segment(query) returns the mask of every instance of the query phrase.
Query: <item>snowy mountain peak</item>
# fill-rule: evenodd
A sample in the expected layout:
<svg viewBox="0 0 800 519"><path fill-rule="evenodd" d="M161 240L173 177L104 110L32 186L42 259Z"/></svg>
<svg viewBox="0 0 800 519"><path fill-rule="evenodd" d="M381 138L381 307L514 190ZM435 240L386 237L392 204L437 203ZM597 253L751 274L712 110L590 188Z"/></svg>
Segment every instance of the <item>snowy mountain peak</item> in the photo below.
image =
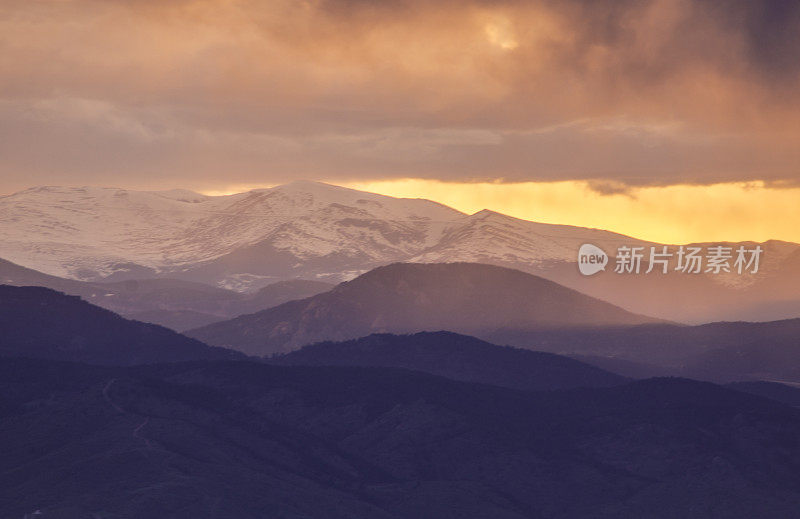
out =
<svg viewBox="0 0 800 519"><path fill-rule="evenodd" d="M276 280L298 278L336 281L352 277L376 266L396 262L437 262L470 261L500 264L534 272L554 262L573 262L580 244L589 242L611 251L621 244L648 243L607 231L526 221L486 209L469 215L430 200L396 198L318 182L300 181L274 187L221 196L207 196L189 190L139 191L114 188L49 186L33 188L0 198L0 258L50 274L79 279L123 279L133 277L176 276L238 289L254 289ZM769 247L773 262L797 250L796 243Z"/></svg>
<svg viewBox="0 0 800 519"><path fill-rule="evenodd" d="M33 188L0 198L0 257L51 274L80 279L100 279L128 272L140 276L183 272L233 253L247 254L259 272L270 268L270 255L296 258L282 263L294 265L316 258L349 258L360 265L406 258L436 242L446 225L464 214L440 204L422 199L401 199L315 182L295 182L285 185L226 196L207 196L187 190L141 191L99 187L68 187L50 186ZM261 261L256 254L245 251L249 247L260 247ZM226 270L223 277L240 274Z"/></svg>
<svg viewBox="0 0 800 519"><path fill-rule="evenodd" d="M296 192L315 194L321 196L336 196L341 193L356 191L356 190L317 181L303 180L297 180L288 183L261 190L259 191L273 191Z"/></svg>
<svg viewBox="0 0 800 519"><path fill-rule="evenodd" d="M425 199L415 198L400 198L357 190L340 186L313 181L306 181L300 180L266 189L252 191L257 193L278 195L303 200L309 205L320 207L334 204L345 205L370 211L375 210L390 213L406 213L417 218L450 219L463 213L439 203Z"/></svg>
<svg viewBox="0 0 800 519"><path fill-rule="evenodd" d="M489 209L482 209L469 216L478 219L478 218L483 219L497 217L513 218L506 215L493 211Z"/></svg>

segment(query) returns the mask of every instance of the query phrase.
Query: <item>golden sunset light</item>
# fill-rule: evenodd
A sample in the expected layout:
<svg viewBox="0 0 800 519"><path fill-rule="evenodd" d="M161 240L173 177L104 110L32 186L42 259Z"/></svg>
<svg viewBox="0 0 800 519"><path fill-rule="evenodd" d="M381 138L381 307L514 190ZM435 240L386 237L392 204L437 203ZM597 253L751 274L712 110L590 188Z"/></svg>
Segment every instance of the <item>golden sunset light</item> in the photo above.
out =
<svg viewBox="0 0 800 519"><path fill-rule="evenodd" d="M793 225L800 147L799 61L787 58L792 27L758 11L754 4L739 3L740 16L722 16L711 2L663 0L625 4L611 19L602 5L590 2L445 2L271 1L268 5L250 0L191 0L99 3L81 0L7 3L0 6L0 77L0 189L7 194L34 184L105 185L152 189L186 188L207 193L226 193L247 187L276 185L295 179L313 179L395 195L430 198L467 212L487 208L532 220L601 227L650 239L685 241L708 239L800 239Z"/></svg>
<svg viewBox="0 0 800 519"><path fill-rule="evenodd" d="M576 181L541 183L492 183L458 184L435 181L405 179L390 181L349 183L350 187L392 196L435 200L470 214L486 208L519 218L538 222L607 229L641 239L672 244L711 241L765 241L771 239L799 242L800 234L797 223L800 218L800 188L770 188L759 182L717 184L705 186L679 185L660 187L640 187L617 193L601 193L589 183Z"/></svg>
<svg viewBox="0 0 800 519"><path fill-rule="evenodd" d="M401 198L422 198L436 201L468 214L487 209L529 221L605 229L645 240L675 244L710 241L766 241L771 239L800 242L800 229L796 224L800 215L800 187L771 187L761 182L722 183L709 185L683 185L640 187L629 187L580 181L505 183L496 182L458 183L418 179L398 179L385 181L338 182L341 186ZM218 196L274 187L269 184L240 184L217 190L200 190L204 195Z"/></svg>

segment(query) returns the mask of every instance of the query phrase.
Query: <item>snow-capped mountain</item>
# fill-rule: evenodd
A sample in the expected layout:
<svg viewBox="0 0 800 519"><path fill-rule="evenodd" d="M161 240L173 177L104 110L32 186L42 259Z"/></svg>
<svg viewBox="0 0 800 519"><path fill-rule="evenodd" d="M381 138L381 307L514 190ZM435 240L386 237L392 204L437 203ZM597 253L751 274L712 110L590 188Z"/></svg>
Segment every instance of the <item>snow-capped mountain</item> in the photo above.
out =
<svg viewBox="0 0 800 519"><path fill-rule="evenodd" d="M442 262L463 261L491 263L500 261L541 267L543 263L554 261L575 261L578 250L583 243L592 243L602 247L609 252L622 245L647 246L648 242L604 230L539 223L519 219L489 210L484 210L459 218L446 228L439 242L413 257L413 262Z"/></svg>
<svg viewBox="0 0 800 519"><path fill-rule="evenodd" d="M578 275L575 263L580 244L592 243L612 254L621 245L647 247L654 244L604 230L530 222L486 210L469 215L429 200L396 198L314 182L297 182L225 196L208 196L184 190L151 192L91 187L39 187L0 197L0 258L53 275L91 281L173 277L241 290L254 290L279 280L299 278L336 282L350 279L375 267L395 262L476 262L496 264L537 274L639 313L695 323L710 318L739 318L748 316L742 305L758 306L766 317L791 317L800 299L800 287L783 281L800 274L800 244L766 241L760 272L754 276L621 276L606 272L588 278Z"/></svg>
<svg viewBox="0 0 800 519"><path fill-rule="evenodd" d="M245 288L259 278L316 277L344 280L378 265L394 262L483 261L499 260L535 264L550 260L572 260L580 244L587 240L603 245L636 241L607 231L526 222L486 210L470 216L432 201L388 197L315 182L296 182L286 185L226 196L207 196L183 190L146 192L107 188L38 187L0 198L0 257L49 274L83 280L175 274L201 271L205 281Z"/></svg>
<svg viewBox="0 0 800 519"><path fill-rule="evenodd" d="M95 280L128 274L138 277L191 270L250 247L270 248L290 264L289 269L308 275L302 264L321 258L354 258L356 269L364 269L365 265L407 258L438 242L445 226L463 214L445 206L425 200L397 199L313 182L297 182L292 184L227 196L206 196L188 191L143 192L108 188L38 187L0 198L0 257L49 274L78 279ZM281 277L281 273L270 274L270 262L267 258L254 272L230 272L214 282L236 281L236 276L253 274ZM340 276L338 268L326 274L323 264L313 274Z"/></svg>

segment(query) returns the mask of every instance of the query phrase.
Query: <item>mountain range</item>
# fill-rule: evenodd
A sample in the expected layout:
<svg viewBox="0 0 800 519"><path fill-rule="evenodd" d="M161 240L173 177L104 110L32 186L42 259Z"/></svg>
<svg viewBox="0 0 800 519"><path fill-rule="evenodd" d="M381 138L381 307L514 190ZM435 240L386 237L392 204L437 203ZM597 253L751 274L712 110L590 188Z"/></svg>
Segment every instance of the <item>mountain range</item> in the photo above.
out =
<svg viewBox="0 0 800 519"><path fill-rule="evenodd" d="M800 416L800 389L768 382L739 382L725 387L676 377L635 381L560 355L499 346L450 332L370 336L343 342L321 342L260 362L228 349L212 347L159 326L128 320L76 297L45 288L0 285L0 516L68 519L178 517L282 517L473 518L790 517L800 506ZM597 353L614 361L614 351L636 352L631 359L671 362L690 352L714 355L710 366L763 366L762 359L793 370L798 322L714 324L696 327L676 325L639 316L522 271L481 264L395 264L378 268L326 292L237 319L248 324L271 315L283 347L291 343L292 331L323 332L352 325L385 328L442 323L537 341L539 346ZM779 338L779 350L764 342Z"/></svg>
<svg viewBox="0 0 800 519"><path fill-rule="evenodd" d="M6 329L0 353L37 355L26 350L26 344L45 344L46 358L106 363L135 363L144 358L151 362L196 358L193 349L206 348L205 344L231 348L249 355L266 356L287 352L315 342L357 339L375 333L412 333L445 330L476 336L491 343L568 356L608 371L635 378L674 375L717 382L769 380L787 383L799 383L800 319L760 323L722 322L696 326L678 325L636 315L532 275L495 266L475 264L398 264L381 267L326 292L187 331L197 342L159 327L124 319L75 298L40 288L3 286ZM63 287L108 307L149 307L154 316L143 320L171 320L181 311L170 312L163 307L190 301L194 308L211 309L259 308L275 296L289 297L294 290L328 288L315 282L283 282L253 293L239 293L186 281L164 279L118 282L82 282L45 276L51 285ZM157 350L161 341L182 345L185 351L177 356ZM47 315L52 321L42 320L40 307L52 309ZM23 276L17 279L35 281L43 275L34 272L33 278ZM210 320L224 319L219 315L204 315ZM405 346L419 349L414 340Z"/></svg>
<svg viewBox="0 0 800 519"><path fill-rule="evenodd" d="M242 291L252 291L281 280L303 279L335 283L350 279L376 267L397 262L477 262L504 266L533 273L637 313L680 322L699 323L720 320L773 320L800 316L800 244L775 241L760 243L764 250L758 274L681 274L619 275L608 269L588 278L580 275L575 265L579 246L588 242L603 248L613 259L619 245L648 247L656 244L603 230L530 222L486 210L468 215L429 200L395 198L313 182L296 182L227 196L207 196L183 190L147 192L108 188L39 187L0 198L0 258L50 275L86 281L114 281L173 278Z"/></svg>
<svg viewBox="0 0 800 519"><path fill-rule="evenodd" d="M637 378L672 375L719 382L766 380L795 383L800 381L800 319L756 323L722 322L691 326L665 322L634 314L530 274L495 266L476 264L396 264L376 269L321 294L185 332L208 344L232 348L258 357L293 351L309 343L355 339L374 333L406 334L427 331L446 330L474 336L492 343L569 356L616 373Z"/></svg>
<svg viewBox="0 0 800 519"><path fill-rule="evenodd" d="M102 517L148 518L157 517L306 517L338 519L347 517L456 519L465 517L486 519L673 517L791 518L800 505L800 415L796 409L768 399L709 384L682 379L653 379L615 387L536 393L456 381L407 370L381 368L272 366L251 362L196 362L117 368L37 360L0 358L0 507L4 517L19 518L38 511L36 517L78 519Z"/></svg>
<svg viewBox="0 0 800 519"><path fill-rule="evenodd" d="M238 292L201 283L171 278L158 278L112 282L89 282L57 277L20 266L0 259L0 283L15 286L41 286L75 296L129 318L162 325L180 331L272 307L291 300L308 297L331 289L334 285L318 281L298 280L279 281L252 292Z"/></svg>
<svg viewBox="0 0 800 519"><path fill-rule="evenodd" d="M41 287L17 287L0 285L0 337L0 356L34 358L112 366L122 366L194 360L244 360L246 356L234 350L209 346L159 326L126 319L78 298ZM547 390L581 387L606 387L626 383L629 379L576 360L557 355L498 346L470 337L447 332L438 332L401 336L382 334L343 343L323 343L310 345L292 354L271 359L273 365L322 365L394 367L430 373L454 379L527 390Z"/></svg>
<svg viewBox="0 0 800 519"><path fill-rule="evenodd" d="M444 330L482 337L498 330L527 331L568 328L591 329L598 327L656 323L660 321L635 314L533 275L502 267L471 263L418 264L396 264L377 268L329 291L306 299L293 301L259 312L187 331L186 334L209 344L233 348L254 356L265 356L293 350L312 342L353 339L374 333L407 333Z"/></svg>
<svg viewBox="0 0 800 519"><path fill-rule="evenodd" d="M760 323L738 322L722 322L693 326L666 324L653 324L630 327L608 327L591 330L549 330L527 331L499 330L484 337L491 342L568 355L611 371L636 378L643 378L661 375L674 375L718 382L754 380L768 380L800 384L800 318Z"/></svg>
<svg viewBox="0 0 800 519"><path fill-rule="evenodd" d="M352 366L401 368L428 373L452 379L531 391L593 387L608 387L624 384L628 379L567 357L516 348L497 346L475 338L448 332L424 332L410 335L375 334L358 339L341 342L325 342L312 344L290 353L270 359L270 363L276 365L323 366Z"/></svg>

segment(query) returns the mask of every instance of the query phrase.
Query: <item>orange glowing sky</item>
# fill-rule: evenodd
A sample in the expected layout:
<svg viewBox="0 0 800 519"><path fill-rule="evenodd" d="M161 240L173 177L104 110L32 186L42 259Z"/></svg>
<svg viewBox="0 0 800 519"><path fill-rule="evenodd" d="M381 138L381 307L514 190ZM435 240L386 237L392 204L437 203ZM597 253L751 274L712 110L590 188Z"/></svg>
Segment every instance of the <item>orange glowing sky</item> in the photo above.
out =
<svg viewBox="0 0 800 519"><path fill-rule="evenodd" d="M800 232L796 223L800 220L800 187L771 188L762 182L735 182L706 185L684 185L631 187L622 192L602 193L589 183L581 181L503 183L487 182L457 183L418 179L342 182L345 187L398 197L431 199L469 214L488 209L526 220L605 229L657 242L676 244L711 241L766 241L772 239L800 242ZM224 195L273 186L269 185L231 185L224 189L203 191L208 195Z"/></svg>
<svg viewBox="0 0 800 519"><path fill-rule="evenodd" d="M523 218L602 227L661 241L782 238L800 242L798 199L800 146L800 3L768 0L570 0L382 0L114 0L41 0L0 3L0 194L40 184L101 185L153 189L182 187L205 192L228 191L234 186L274 185L301 178L355 186L389 194L432 198L466 211L487 207Z"/></svg>

